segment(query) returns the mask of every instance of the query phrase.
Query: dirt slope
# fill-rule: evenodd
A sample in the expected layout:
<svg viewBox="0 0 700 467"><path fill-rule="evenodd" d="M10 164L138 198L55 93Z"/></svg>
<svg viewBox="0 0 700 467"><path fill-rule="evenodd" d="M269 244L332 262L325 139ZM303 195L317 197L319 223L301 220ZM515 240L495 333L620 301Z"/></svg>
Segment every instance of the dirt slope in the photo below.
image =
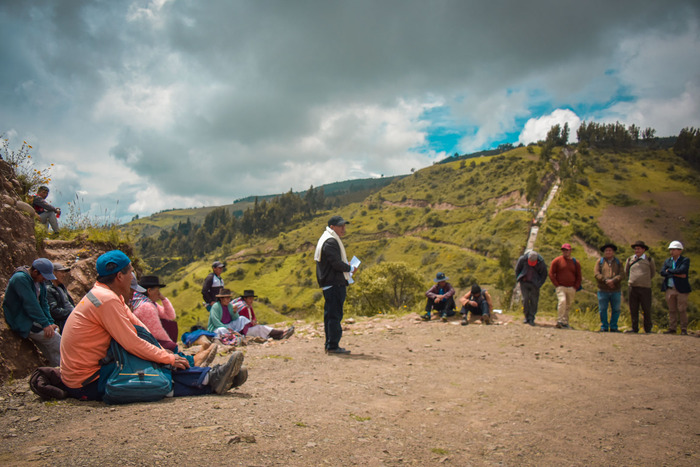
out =
<svg viewBox="0 0 700 467"><path fill-rule="evenodd" d="M700 376L700 339L682 336L609 334L559 330L546 326L531 328L518 322L489 326L417 321L415 315L398 318L379 318L348 325L342 343L354 352L351 357L325 356L322 351L322 327L303 324L290 340L244 348L251 377L246 385L224 396L171 399L157 403L114 406L74 401L43 403L26 389L25 380L2 388L0 404L0 464L16 465L135 465L139 464L300 465L698 465Z"/></svg>

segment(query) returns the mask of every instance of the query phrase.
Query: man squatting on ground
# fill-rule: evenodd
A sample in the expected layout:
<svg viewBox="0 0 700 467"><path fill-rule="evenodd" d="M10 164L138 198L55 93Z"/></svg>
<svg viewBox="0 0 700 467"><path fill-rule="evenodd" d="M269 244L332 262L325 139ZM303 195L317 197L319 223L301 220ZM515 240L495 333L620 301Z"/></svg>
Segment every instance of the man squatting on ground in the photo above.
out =
<svg viewBox="0 0 700 467"><path fill-rule="evenodd" d="M435 283L426 293L427 300L425 309L426 313L423 317L424 320L429 321L433 310L440 315L443 321L446 321L448 317L454 316L456 307L454 299L455 291L454 287L448 282L449 278L442 272L438 272L434 281Z"/></svg>
<svg viewBox="0 0 700 467"><path fill-rule="evenodd" d="M493 305L491 297L487 290L482 290L478 284L473 284L470 291L465 294L460 300L463 306L460 312L463 316L461 325L468 325L470 320L473 322L479 318L483 324L492 324L492 319Z"/></svg>
<svg viewBox="0 0 700 467"><path fill-rule="evenodd" d="M178 370L189 368L189 361L184 357L153 345L139 337L134 326L146 327L131 311L123 299L132 295L133 268L127 255L118 250L112 250L100 256L96 263L98 277L94 286L80 301L68 318L61 343L61 378L70 396L81 400L102 400L102 395L98 388L99 382L100 360L106 356L112 337L128 352L145 360L172 366L173 381L178 381ZM214 393L223 394L231 388L243 362L243 354L236 350L225 365L217 365L209 370L201 387L196 388L179 384L174 385L174 396L194 395Z"/></svg>
<svg viewBox="0 0 700 467"><path fill-rule="evenodd" d="M347 221L340 216L334 216L329 219L328 224L324 232L318 240L314 255L316 263L316 270L317 282L322 289L325 302L324 309L325 351L329 354L348 354L351 352L340 347L339 343L342 336L342 328L341 323L343 316L343 307L346 296L348 281L356 269L349 264L341 237L345 235Z"/></svg>

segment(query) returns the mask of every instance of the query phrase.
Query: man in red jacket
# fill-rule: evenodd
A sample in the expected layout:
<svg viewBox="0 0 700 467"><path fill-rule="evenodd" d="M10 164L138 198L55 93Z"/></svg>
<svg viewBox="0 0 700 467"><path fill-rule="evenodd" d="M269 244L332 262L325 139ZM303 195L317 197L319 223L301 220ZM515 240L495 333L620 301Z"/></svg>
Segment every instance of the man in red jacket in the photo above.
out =
<svg viewBox="0 0 700 467"><path fill-rule="evenodd" d="M581 269L580 264L571 255L571 245L566 243L561 246L562 255L553 260L550 267L549 276L556 289L556 293L558 301L558 311L557 328L570 329L568 320L569 312L573 304L575 296L575 292L580 288L582 280Z"/></svg>

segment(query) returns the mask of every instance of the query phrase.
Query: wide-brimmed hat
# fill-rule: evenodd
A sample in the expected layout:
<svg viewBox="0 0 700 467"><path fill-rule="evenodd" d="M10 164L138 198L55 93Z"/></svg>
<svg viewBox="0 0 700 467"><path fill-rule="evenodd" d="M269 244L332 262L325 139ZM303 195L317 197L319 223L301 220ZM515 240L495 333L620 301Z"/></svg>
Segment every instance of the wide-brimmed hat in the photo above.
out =
<svg viewBox="0 0 700 467"><path fill-rule="evenodd" d="M167 285L160 283L158 276L142 276L139 282L140 286L146 289L156 287L162 288Z"/></svg>
<svg viewBox="0 0 700 467"><path fill-rule="evenodd" d="M447 278L444 272L438 272L435 279L434 278L434 282L438 282L445 281L449 280L448 276Z"/></svg>
<svg viewBox="0 0 700 467"><path fill-rule="evenodd" d="M253 290L247 289L248 290L244 290L242 297L244 298L248 297L252 297L257 298L257 295L255 295Z"/></svg>
<svg viewBox="0 0 700 467"><path fill-rule="evenodd" d="M646 250L650 249L649 248L643 241L639 240L630 246L633 248L637 247L638 246L643 248Z"/></svg>
<svg viewBox="0 0 700 467"><path fill-rule="evenodd" d="M223 298L232 297L232 293L229 289L223 288L216 296L216 298Z"/></svg>
<svg viewBox="0 0 700 467"><path fill-rule="evenodd" d="M611 243L607 243L600 247L600 251L603 252L604 252L606 248L612 248L615 253L618 249L618 248L615 244Z"/></svg>

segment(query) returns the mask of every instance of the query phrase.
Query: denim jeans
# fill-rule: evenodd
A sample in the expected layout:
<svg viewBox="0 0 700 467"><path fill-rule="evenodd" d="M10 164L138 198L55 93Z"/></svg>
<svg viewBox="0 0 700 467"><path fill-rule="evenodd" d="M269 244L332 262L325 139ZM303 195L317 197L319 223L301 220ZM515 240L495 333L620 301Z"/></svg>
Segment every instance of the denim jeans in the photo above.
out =
<svg viewBox="0 0 700 467"><path fill-rule="evenodd" d="M601 323L601 330L618 330L618 320L620 315L621 295L621 291L611 292L598 291L597 293L599 305L599 311ZM610 305L611 311L610 321L608 325L608 318L607 314L608 310L608 305Z"/></svg>

